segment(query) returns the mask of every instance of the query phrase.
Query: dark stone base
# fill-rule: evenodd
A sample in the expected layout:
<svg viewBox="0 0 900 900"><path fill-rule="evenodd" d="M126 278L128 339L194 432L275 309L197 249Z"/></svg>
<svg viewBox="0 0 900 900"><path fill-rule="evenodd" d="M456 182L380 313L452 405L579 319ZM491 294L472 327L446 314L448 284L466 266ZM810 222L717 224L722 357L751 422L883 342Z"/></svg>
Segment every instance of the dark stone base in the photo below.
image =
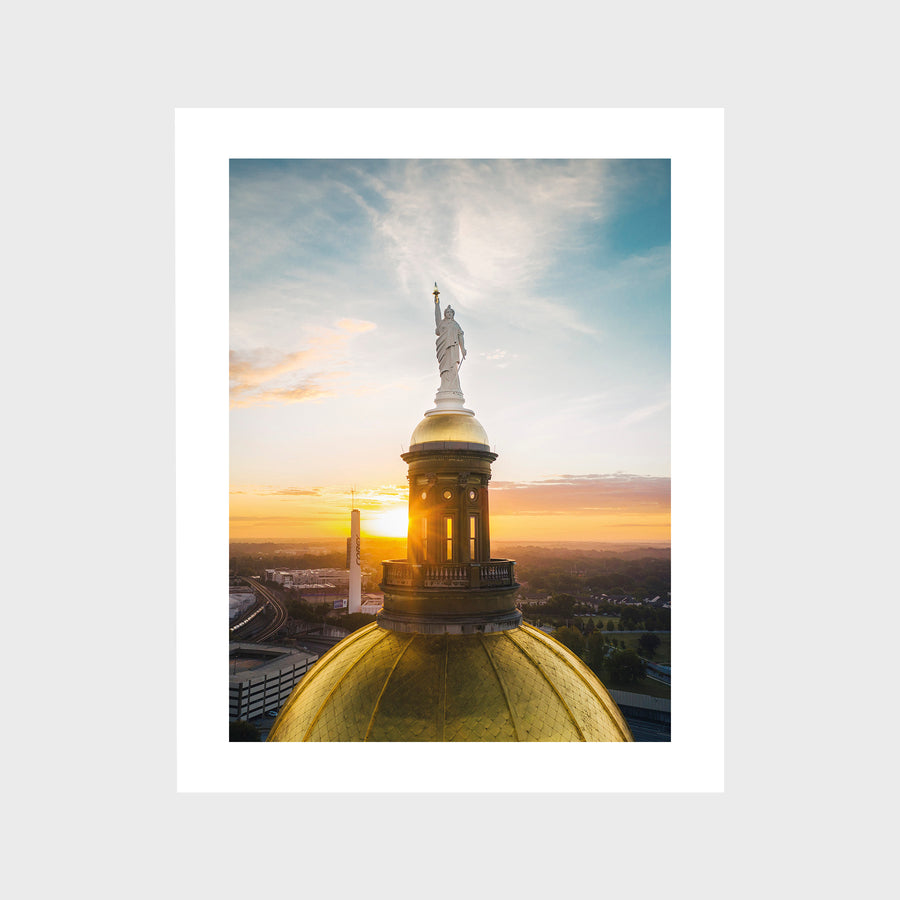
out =
<svg viewBox="0 0 900 900"><path fill-rule="evenodd" d="M489 633L514 629L522 624L522 613L515 609L508 612L491 615L443 616L430 614L426 615L407 614L389 610L382 610L377 614L376 621L380 627L396 632L424 634L462 634Z"/></svg>
<svg viewBox="0 0 900 900"><path fill-rule="evenodd" d="M425 588L382 584L378 585L384 593L384 610L392 615L411 616L416 618L436 616L446 620L463 619L490 619L515 612L515 598L519 583L498 587L472 588Z"/></svg>

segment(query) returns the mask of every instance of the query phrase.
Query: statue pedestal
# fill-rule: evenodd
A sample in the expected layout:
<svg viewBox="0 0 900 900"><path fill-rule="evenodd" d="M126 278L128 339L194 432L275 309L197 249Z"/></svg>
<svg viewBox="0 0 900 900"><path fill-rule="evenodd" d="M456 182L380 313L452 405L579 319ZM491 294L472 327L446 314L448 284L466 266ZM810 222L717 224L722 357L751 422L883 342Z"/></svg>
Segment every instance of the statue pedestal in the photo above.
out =
<svg viewBox="0 0 900 900"><path fill-rule="evenodd" d="M429 416L441 414L456 414L474 416L474 411L464 407L465 398L461 391L443 391L439 390L435 397L435 407L425 412L424 415Z"/></svg>

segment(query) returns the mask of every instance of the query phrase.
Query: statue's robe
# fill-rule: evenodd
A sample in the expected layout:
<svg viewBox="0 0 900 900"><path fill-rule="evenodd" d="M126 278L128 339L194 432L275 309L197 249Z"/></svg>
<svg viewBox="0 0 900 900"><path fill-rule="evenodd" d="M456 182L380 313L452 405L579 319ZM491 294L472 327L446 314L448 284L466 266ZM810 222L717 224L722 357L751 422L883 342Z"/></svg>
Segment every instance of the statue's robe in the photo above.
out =
<svg viewBox="0 0 900 900"><path fill-rule="evenodd" d="M444 318L436 330L436 352L439 363L441 382L441 390L461 391L457 373L460 356L459 345L459 339L464 333L454 319Z"/></svg>

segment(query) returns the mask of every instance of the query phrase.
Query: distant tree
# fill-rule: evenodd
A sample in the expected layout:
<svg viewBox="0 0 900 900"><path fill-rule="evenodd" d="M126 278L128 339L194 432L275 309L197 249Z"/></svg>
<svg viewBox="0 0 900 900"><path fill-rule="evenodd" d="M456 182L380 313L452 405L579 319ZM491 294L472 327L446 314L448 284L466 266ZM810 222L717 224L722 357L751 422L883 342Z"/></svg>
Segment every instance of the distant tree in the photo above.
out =
<svg viewBox="0 0 900 900"><path fill-rule="evenodd" d="M645 677L645 664L634 650L619 650L610 656L606 662L610 680L620 683L634 683Z"/></svg>
<svg viewBox="0 0 900 900"><path fill-rule="evenodd" d="M574 597L569 594L558 594L553 596L547 605L547 609L556 615L563 617L571 617L573 612L576 601Z"/></svg>
<svg viewBox="0 0 900 900"><path fill-rule="evenodd" d="M347 615L339 617L336 623L339 627L342 627L351 632L363 627L368 624L375 621L375 615L359 612L357 613L348 613Z"/></svg>
<svg viewBox="0 0 900 900"><path fill-rule="evenodd" d="M580 659L585 647L585 639L579 630L571 626L565 626L555 629L553 636L576 654Z"/></svg>
<svg viewBox="0 0 900 900"><path fill-rule="evenodd" d="M650 609L645 611L644 622L644 626L648 631L661 630L669 630L671 621L670 610L658 609Z"/></svg>
<svg viewBox="0 0 900 900"><path fill-rule="evenodd" d="M285 604L289 614L293 618L301 621L310 622L321 622L325 616L327 607L323 604L311 604L301 597L291 597L285 600Z"/></svg>
<svg viewBox="0 0 900 900"><path fill-rule="evenodd" d="M603 668L606 649L606 643L603 633L598 630L592 633L588 639L587 644L587 649L588 653L587 660L589 667L599 676Z"/></svg>
<svg viewBox="0 0 900 900"><path fill-rule="evenodd" d="M639 646L645 655L652 659L656 650L659 646L661 642L660 638L654 633L646 632L640 636Z"/></svg>
<svg viewBox="0 0 900 900"><path fill-rule="evenodd" d="M229 722L229 742L259 742L260 738L260 734L256 727L247 721L241 720Z"/></svg>

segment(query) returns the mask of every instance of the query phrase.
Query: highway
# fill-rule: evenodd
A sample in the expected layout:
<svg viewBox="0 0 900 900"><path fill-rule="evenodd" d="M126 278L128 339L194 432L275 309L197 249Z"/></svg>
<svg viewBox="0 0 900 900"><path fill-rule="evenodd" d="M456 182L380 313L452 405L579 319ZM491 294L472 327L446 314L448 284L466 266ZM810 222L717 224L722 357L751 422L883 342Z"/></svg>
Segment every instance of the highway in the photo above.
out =
<svg viewBox="0 0 900 900"><path fill-rule="evenodd" d="M276 595L257 580L242 576L242 580L254 589L259 604L254 611L258 614L246 617L245 623L230 634L230 640L237 641L262 643L275 635L288 619L288 614L284 605Z"/></svg>

